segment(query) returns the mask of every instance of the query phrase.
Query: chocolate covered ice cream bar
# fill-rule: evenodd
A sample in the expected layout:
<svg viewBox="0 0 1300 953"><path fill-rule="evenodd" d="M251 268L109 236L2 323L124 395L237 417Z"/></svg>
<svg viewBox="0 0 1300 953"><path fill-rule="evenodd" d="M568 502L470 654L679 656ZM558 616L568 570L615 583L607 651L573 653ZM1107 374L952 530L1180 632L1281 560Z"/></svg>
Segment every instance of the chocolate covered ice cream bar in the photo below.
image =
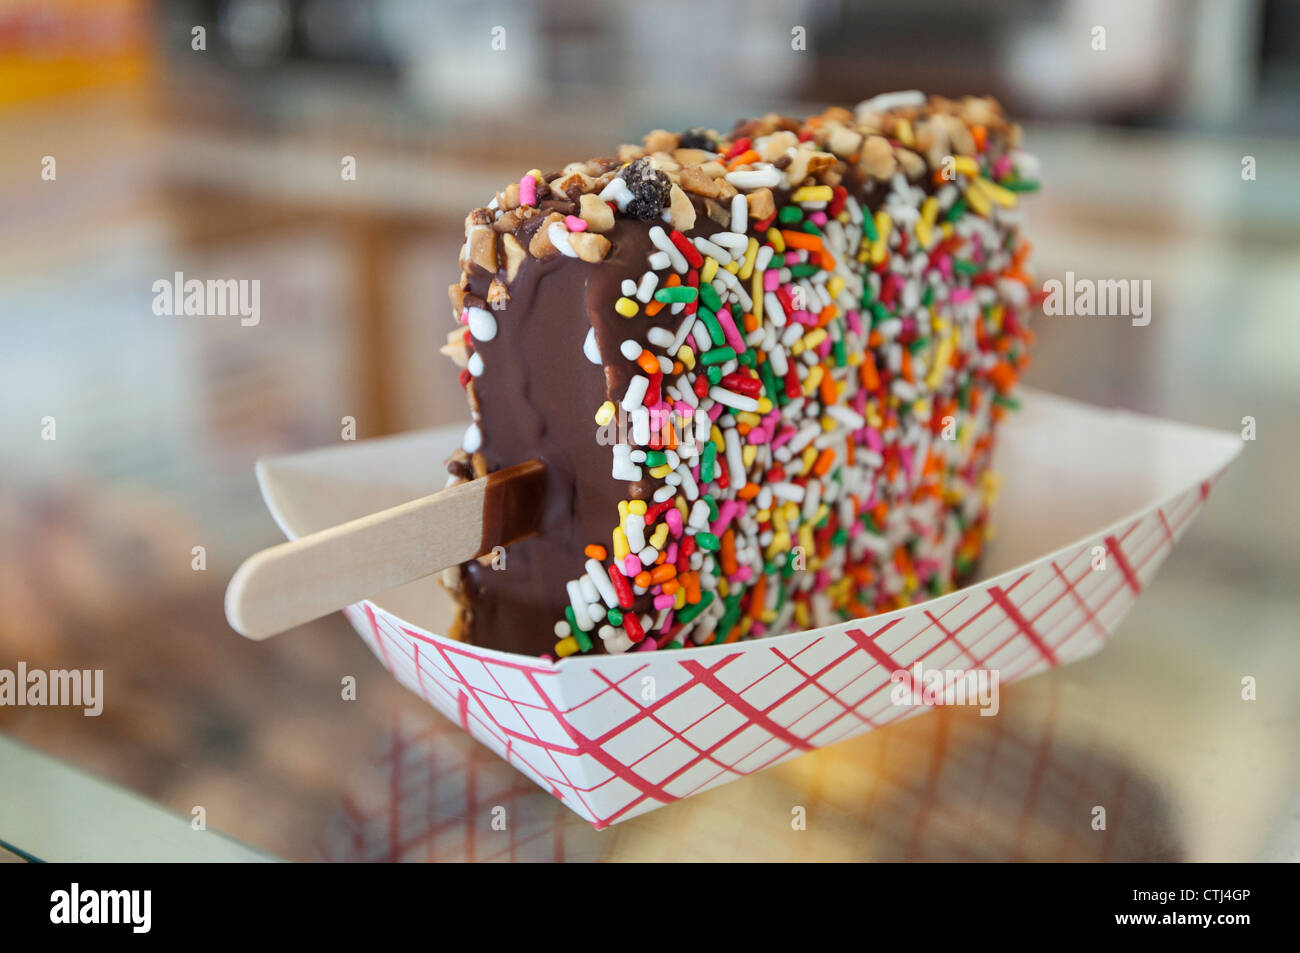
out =
<svg viewBox="0 0 1300 953"><path fill-rule="evenodd" d="M461 280L449 289L457 326L443 350L459 364L474 420L448 467L455 483L534 459L545 463L538 534L443 574L460 607L455 636L489 647L554 657L685 647L772 635L886 611L951 590L970 574L981 551L997 483L989 465L998 419L1016 404L1012 393L1030 341L1025 318L1035 299L1020 230L1019 194L1036 188L1036 162L1019 149L1020 133L992 98L947 99L905 91L801 120L772 115L741 123L725 135L701 128L647 134L642 144L553 172L529 171L467 217Z"/></svg>

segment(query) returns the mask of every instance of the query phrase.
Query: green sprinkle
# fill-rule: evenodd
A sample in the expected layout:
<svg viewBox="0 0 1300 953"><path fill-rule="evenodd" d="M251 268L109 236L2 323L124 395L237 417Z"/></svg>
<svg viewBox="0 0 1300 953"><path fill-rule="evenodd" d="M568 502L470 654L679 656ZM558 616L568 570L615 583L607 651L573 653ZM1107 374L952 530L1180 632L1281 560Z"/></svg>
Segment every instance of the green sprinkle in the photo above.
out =
<svg viewBox="0 0 1300 953"><path fill-rule="evenodd" d="M701 550L708 552L712 552L717 551L720 547L720 542L717 536L708 532L701 532L696 534L697 543Z"/></svg>
<svg viewBox="0 0 1300 953"><path fill-rule="evenodd" d="M667 463L667 457L665 451L649 450L646 454L645 464L649 467L655 467L663 465Z"/></svg>
<svg viewBox="0 0 1300 953"><path fill-rule="evenodd" d="M738 355L738 360L741 365L751 368L756 368L758 363L756 353L752 350L747 350Z"/></svg>
<svg viewBox="0 0 1300 953"><path fill-rule="evenodd" d="M945 216L945 221L952 222L961 217L966 212L966 203L964 197L956 201Z"/></svg>
<svg viewBox="0 0 1300 953"><path fill-rule="evenodd" d="M737 356L734 350L728 346L719 346L707 352L699 357L699 362L706 366L725 363L736 358Z"/></svg>
<svg viewBox="0 0 1300 953"><path fill-rule="evenodd" d="M820 266L809 264L798 264L790 267L791 276L796 278L809 277L818 273L823 270Z"/></svg>
<svg viewBox="0 0 1300 953"><path fill-rule="evenodd" d="M725 343L725 334L713 311L702 307L698 309L697 314L707 327L712 342L715 347L722 347ZM727 347L727 351L731 358L735 356L734 351Z"/></svg>
<svg viewBox="0 0 1300 953"><path fill-rule="evenodd" d="M706 369L706 377L711 385L719 384L722 378L722 372L720 367L716 366L708 366Z"/></svg>
<svg viewBox="0 0 1300 953"><path fill-rule="evenodd" d="M661 647L667 649L679 649L683 647L683 643L677 640L673 640ZM678 618L680 619L682 613L678 613Z"/></svg>
<svg viewBox="0 0 1300 953"><path fill-rule="evenodd" d="M1021 405L1018 399L1011 396L998 394L994 396L993 401L994 403L1012 410L1019 410Z"/></svg>
<svg viewBox="0 0 1300 953"><path fill-rule="evenodd" d="M580 652L585 653L591 651L592 647L592 643L588 634L580 629L574 629L573 634L578 644Z"/></svg>
<svg viewBox="0 0 1300 953"><path fill-rule="evenodd" d="M700 299L704 305L714 312L720 310L723 306L722 302L717 293L711 284L704 284L699 290Z"/></svg>
<svg viewBox="0 0 1300 953"><path fill-rule="evenodd" d="M879 240L879 234L874 222L873 217L870 213L865 210L863 212L863 231L870 241L874 243Z"/></svg>
<svg viewBox="0 0 1300 953"><path fill-rule="evenodd" d="M719 514L717 505L711 494L702 494L700 498L704 501L708 510L710 522L717 521Z"/></svg>
<svg viewBox="0 0 1300 953"><path fill-rule="evenodd" d="M607 619L610 624L616 627L621 626L623 621L623 616L622 611L618 608L610 608L607 612Z"/></svg>
<svg viewBox="0 0 1300 953"><path fill-rule="evenodd" d="M699 293L698 289L684 285L679 286L660 288L654 294L655 300L662 303L689 303L695 301Z"/></svg>
<svg viewBox="0 0 1300 953"><path fill-rule="evenodd" d="M983 270L981 266L973 262L962 259L956 259L953 263L954 269L966 275L974 275L978 274Z"/></svg>
<svg viewBox="0 0 1300 953"><path fill-rule="evenodd" d="M677 614L677 621L684 623L689 623L699 616L713 601L715 597L713 592L707 590L702 593L700 602L693 605L689 603L681 609Z"/></svg>
<svg viewBox="0 0 1300 953"><path fill-rule="evenodd" d="M798 205L787 205L782 208L778 214L778 221L784 224L790 224L798 222L802 220L804 216L803 210Z"/></svg>
<svg viewBox="0 0 1300 953"><path fill-rule="evenodd" d="M711 441L706 442L701 461L700 474L700 479L702 483L710 483L714 478L714 467L717 449L716 444Z"/></svg>
<svg viewBox="0 0 1300 953"><path fill-rule="evenodd" d="M801 228L805 233L817 235L819 237L825 237L823 232L811 221L805 221L801 226Z"/></svg>
<svg viewBox="0 0 1300 953"><path fill-rule="evenodd" d="M1010 179L999 183L1005 188L1014 192L1034 192L1039 190L1040 186L1040 182L1036 180L1022 179Z"/></svg>

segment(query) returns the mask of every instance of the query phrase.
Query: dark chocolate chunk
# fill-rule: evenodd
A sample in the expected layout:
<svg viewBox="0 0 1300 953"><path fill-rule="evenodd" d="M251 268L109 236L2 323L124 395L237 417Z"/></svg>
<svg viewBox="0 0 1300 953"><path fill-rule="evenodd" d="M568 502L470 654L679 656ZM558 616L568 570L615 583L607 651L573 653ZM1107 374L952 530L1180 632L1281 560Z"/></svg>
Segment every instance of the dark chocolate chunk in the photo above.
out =
<svg viewBox="0 0 1300 953"><path fill-rule="evenodd" d="M702 127L691 127L680 134L679 148L688 148L701 149L717 152L717 144L716 140L710 131Z"/></svg>
<svg viewBox="0 0 1300 953"><path fill-rule="evenodd" d="M626 213L643 220L654 220L659 218L669 199L671 181L667 175L653 168L649 160L643 157L636 160L620 172L619 177L623 178L633 196L626 207Z"/></svg>

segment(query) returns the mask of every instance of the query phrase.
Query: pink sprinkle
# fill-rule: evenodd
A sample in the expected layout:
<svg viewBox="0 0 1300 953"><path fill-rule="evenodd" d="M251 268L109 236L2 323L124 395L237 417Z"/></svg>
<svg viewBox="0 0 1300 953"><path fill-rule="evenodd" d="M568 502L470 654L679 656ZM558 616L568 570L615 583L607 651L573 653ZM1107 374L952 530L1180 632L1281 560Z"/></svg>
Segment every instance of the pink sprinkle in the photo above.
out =
<svg viewBox="0 0 1300 953"><path fill-rule="evenodd" d="M817 351L820 357L824 359L830 354L833 343L829 335L817 346Z"/></svg>
<svg viewBox="0 0 1300 953"><path fill-rule="evenodd" d="M643 567L638 557L634 554L630 554L624 557L623 566L623 571L630 581L642 571Z"/></svg>
<svg viewBox="0 0 1300 953"><path fill-rule="evenodd" d="M715 315L724 332L724 337L728 343L738 355L746 349L743 338L740 334L728 309L722 308Z"/></svg>
<svg viewBox="0 0 1300 953"><path fill-rule="evenodd" d="M774 268L770 268L764 272L764 290L768 292L772 292L776 291L780 283L778 270Z"/></svg>
<svg viewBox="0 0 1300 953"><path fill-rule="evenodd" d="M767 442L770 438L769 433L765 427L761 426L757 426L751 429L746 439L748 444L755 445L761 445Z"/></svg>
<svg viewBox="0 0 1300 953"><path fill-rule="evenodd" d="M818 590L824 589L830 582L830 574L825 570L820 570L815 574L814 588Z"/></svg>
<svg viewBox="0 0 1300 953"><path fill-rule="evenodd" d="M950 293L950 300L952 304L961 304L973 299L973 290L966 288L953 288Z"/></svg>
<svg viewBox="0 0 1300 953"><path fill-rule="evenodd" d="M585 231L587 227L587 223L582 219L572 215L567 215L564 220L565 225L568 230L575 233Z"/></svg>
<svg viewBox="0 0 1300 953"><path fill-rule="evenodd" d="M717 418L722 414L724 407L720 404L715 402L713 406L706 412L711 422L716 422Z"/></svg>
<svg viewBox="0 0 1300 953"><path fill-rule="evenodd" d="M458 318L459 322L462 324L467 324L468 318L468 308L463 309Z"/></svg>
<svg viewBox="0 0 1300 953"><path fill-rule="evenodd" d="M521 205L526 206L531 206L536 205L536 180L532 174L525 174L520 181L520 197Z"/></svg>
<svg viewBox="0 0 1300 953"><path fill-rule="evenodd" d="M883 441L879 432L873 427L866 427L866 441L869 448L876 453L881 453L883 449Z"/></svg>
<svg viewBox="0 0 1300 953"><path fill-rule="evenodd" d="M710 531L716 536L721 536L726 530L736 513L740 509L740 505L734 500L725 500L718 506L719 518L711 524Z"/></svg>
<svg viewBox="0 0 1300 953"><path fill-rule="evenodd" d="M824 211L816 211L809 216L810 220L819 227L825 226L828 217Z"/></svg>
<svg viewBox="0 0 1300 953"><path fill-rule="evenodd" d="M900 449L900 455L909 479L914 478L914 455L911 447L903 445Z"/></svg>
<svg viewBox="0 0 1300 953"><path fill-rule="evenodd" d="M952 257L946 254L939 257L936 263L941 273L945 278L950 280L952 277Z"/></svg>
<svg viewBox="0 0 1300 953"><path fill-rule="evenodd" d="M788 318L809 327L815 327L818 322L817 316L806 310L793 311L787 315Z"/></svg>
<svg viewBox="0 0 1300 953"><path fill-rule="evenodd" d="M665 550L665 562L669 564L675 564L677 555L678 543L674 541L669 543Z"/></svg>
<svg viewBox="0 0 1300 953"><path fill-rule="evenodd" d="M753 623L749 630L749 635L756 638L764 635L767 631L767 627L760 623Z"/></svg>
<svg viewBox="0 0 1300 953"><path fill-rule="evenodd" d="M676 537L681 537L683 530L683 520L681 512L675 506L665 511L664 518L669 527L670 533Z"/></svg>
<svg viewBox="0 0 1300 953"><path fill-rule="evenodd" d="M786 264L792 266L800 263L800 259L798 251L790 250L784 254Z"/></svg>
<svg viewBox="0 0 1300 953"><path fill-rule="evenodd" d="M1003 154L995 163L993 169L995 179L1002 179L1012 170L1012 160L1010 154Z"/></svg>
<svg viewBox="0 0 1300 953"><path fill-rule="evenodd" d="M863 334L863 328L859 313L856 309L847 311L846 319L850 331L855 334Z"/></svg>
<svg viewBox="0 0 1300 953"><path fill-rule="evenodd" d="M674 595L657 595L653 601L654 609L659 610L670 608L674 605L675 599Z"/></svg>
<svg viewBox="0 0 1300 953"><path fill-rule="evenodd" d="M656 651L658 647L656 640L650 636L642 640L636 647L635 651L641 651L645 652L652 651Z"/></svg>
<svg viewBox="0 0 1300 953"><path fill-rule="evenodd" d="M792 425L787 425L775 438L772 442L772 448L775 450L793 438L797 432L797 428Z"/></svg>
<svg viewBox="0 0 1300 953"><path fill-rule="evenodd" d="M738 568L737 572L733 574L730 578L743 583L748 583L753 574L752 566L746 565Z"/></svg>

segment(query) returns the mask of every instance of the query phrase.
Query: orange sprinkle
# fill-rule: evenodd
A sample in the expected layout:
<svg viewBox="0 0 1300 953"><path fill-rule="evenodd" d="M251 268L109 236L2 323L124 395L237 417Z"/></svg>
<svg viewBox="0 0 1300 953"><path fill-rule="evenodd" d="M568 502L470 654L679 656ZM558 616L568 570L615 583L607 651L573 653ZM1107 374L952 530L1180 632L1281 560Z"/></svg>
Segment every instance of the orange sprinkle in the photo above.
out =
<svg viewBox="0 0 1300 953"><path fill-rule="evenodd" d="M735 544L734 533L733 529L728 529L724 534L721 540L721 547L720 551L722 568L725 575L729 576L737 572L738 568L735 552Z"/></svg>
<svg viewBox="0 0 1300 953"><path fill-rule="evenodd" d="M652 374L657 373L660 369L659 363L655 356L647 350L643 349L637 357L636 362L647 374Z"/></svg>
<svg viewBox="0 0 1300 953"><path fill-rule="evenodd" d="M874 330L869 333L868 341L868 345L873 348L879 348L883 342L883 334L878 330Z"/></svg>
<svg viewBox="0 0 1300 953"><path fill-rule="evenodd" d="M820 453L813 467L812 472L814 475L819 477L823 476L828 472L836 457L835 451L831 448L825 448Z"/></svg>
<svg viewBox="0 0 1300 953"><path fill-rule="evenodd" d="M747 333L751 333L759 327L759 323L757 318L752 312L745 312L743 315L743 324Z"/></svg>
<svg viewBox="0 0 1300 953"><path fill-rule="evenodd" d="M738 497L747 501L753 499L759 494L760 490L759 485L753 482L747 482L737 493Z"/></svg>
<svg viewBox="0 0 1300 953"><path fill-rule="evenodd" d="M644 571L642 571L633 578L634 584L642 588L648 588L651 583L651 573Z"/></svg>
<svg viewBox="0 0 1300 953"><path fill-rule="evenodd" d="M914 382L911 354L910 348L902 347L901 371L903 378L908 382Z"/></svg>
<svg viewBox="0 0 1300 953"><path fill-rule="evenodd" d="M985 150L987 142L987 133L985 127L981 125L974 125L970 127L970 132L976 146L977 151L982 152Z"/></svg>
<svg viewBox="0 0 1300 953"><path fill-rule="evenodd" d="M727 166L727 171L732 171L740 166L755 163L761 158L758 153L751 149L743 152L738 155L730 161Z"/></svg>
<svg viewBox="0 0 1300 953"><path fill-rule="evenodd" d="M879 375L873 355L869 351L863 353L863 361L860 367L860 378L864 388L870 391L876 391L880 385Z"/></svg>
<svg viewBox="0 0 1300 953"><path fill-rule="evenodd" d="M988 372L989 378L1000 393L1005 393L1013 387L1016 381L1016 373L1010 364L1001 361Z"/></svg>
<svg viewBox="0 0 1300 953"><path fill-rule="evenodd" d="M676 568L674 564L667 563L658 566L648 574L652 583L661 583L676 576Z"/></svg>
<svg viewBox="0 0 1300 953"><path fill-rule="evenodd" d="M820 252L824 249L821 238L817 235L801 231L782 230L780 234L788 248L801 249Z"/></svg>
<svg viewBox="0 0 1300 953"><path fill-rule="evenodd" d="M663 594L670 595L674 595L680 587L680 584L676 578L668 579L661 583L662 590Z"/></svg>
<svg viewBox="0 0 1300 953"><path fill-rule="evenodd" d="M765 601L766 575L760 575L750 590L750 601L747 614L751 619L758 620L763 612Z"/></svg>
<svg viewBox="0 0 1300 953"><path fill-rule="evenodd" d="M652 317L658 314L666 305L667 303L652 299L646 306L645 315Z"/></svg>
<svg viewBox="0 0 1300 953"><path fill-rule="evenodd" d="M819 385L820 396L824 405L832 405L837 403L839 395L836 383L832 377L829 368L823 375Z"/></svg>
<svg viewBox="0 0 1300 953"><path fill-rule="evenodd" d="M673 375L681 375L684 371L684 364L680 361L673 361Z"/></svg>
<svg viewBox="0 0 1300 953"><path fill-rule="evenodd" d="M584 552L587 557L602 561L606 558L606 550L603 546L596 544L586 546Z"/></svg>
<svg viewBox="0 0 1300 953"><path fill-rule="evenodd" d="M678 578L684 586L687 594L686 598L687 604L697 604L701 601L702 597L701 589L697 572L690 572Z"/></svg>

